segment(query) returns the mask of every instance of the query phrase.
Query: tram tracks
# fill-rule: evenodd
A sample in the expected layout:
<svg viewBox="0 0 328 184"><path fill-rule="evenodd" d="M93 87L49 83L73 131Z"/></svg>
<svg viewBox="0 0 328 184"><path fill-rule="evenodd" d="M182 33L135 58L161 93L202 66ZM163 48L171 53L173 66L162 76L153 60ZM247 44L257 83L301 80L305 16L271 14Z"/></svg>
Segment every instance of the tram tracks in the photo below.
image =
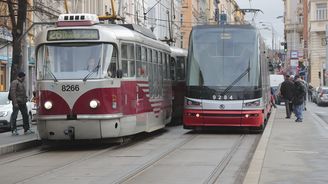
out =
<svg viewBox="0 0 328 184"><path fill-rule="evenodd" d="M237 151L240 147L241 144L243 143L244 139L247 136L244 134L239 137L239 138L234 144L231 148L231 149L226 152L226 154L223 158L214 169L210 174L208 178L202 183L204 184L214 184L220 176L224 170L230 162L233 157Z"/></svg>
<svg viewBox="0 0 328 184"><path fill-rule="evenodd" d="M185 150L187 149L181 147L193 140L195 140L195 138L200 135L194 134L192 136L180 143L170 149L167 150L157 157L150 160L146 164L139 167L133 170L126 175L113 182L114 184L125 183L137 183L141 181L139 180L132 180L134 179L145 172L147 172L147 169L151 168L156 167L156 163L163 161L161 160L163 159L181 148ZM247 135L245 134L241 134L237 139L230 148L226 150L224 155L222 158L214 168L209 174L205 181L200 183L208 184L212 184L216 183L229 164L230 162L234 157L236 153L244 142Z"/></svg>
<svg viewBox="0 0 328 184"><path fill-rule="evenodd" d="M156 155L144 164L132 170L128 173L114 181L113 184L120 184L125 182L143 172L149 168L150 167L154 165L154 164L170 154L180 148L184 145L189 142L197 136L195 135L191 135L187 137L187 138L175 145L174 145L167 149L163 152Z"/></svg>
<svg viewBox="0 0 328 184"><path fill-rule="evenodd" d="M38 151L32 150L32 151L16 157L0 160L0 167L5 167L13 162L13 165L33 160L37 160L47 158L51 160L56 158L55 154L68 155L72 160L67 159L60 164L54 165L50 169L49 167L40 172L33 173L21 179L17 179L15 183L39 183L50 178L59 177L79 176L80 179L91 176L95 177L95 183L137 183L144 180L151 173L156 172L158 165L160 169L172 167L178 170L185 167L189 168L193 167L191 170L199 168L206 168L207 172L201 172L203 176L197 176L197 180L192 180L192 183L214 183L218 181L222 181L226 174L225 169L229 170L231 162L234 166L233 158L243 154L238 151L247 135L239 135L204 133L188 133L179 129L174 129L168 133L163 130L148 136L140 138L122 145L101 148L101 150L80 150L67 151L55 150L55 153L48 149ZM98 169L100 173L108 173L99 178L99 174L93 175L94 169ZM113 163L114 159L124 161L122 166ZM77 172L88 169L87 175ZM70 174L64 174L75 170L79 168L76 173ZM110 171L114 170L119 172L112 173L104 171L104 169ZM94 163L101 163L100 167L95 167ZM208 157L200 157L204 152ZM173 172L169 172L171 178ZM215 159L214 155L220 156ZM187 157L183 159L185 153ZM76 154L78 157L71 156ZM178 175L173 176L178 178Z"/></svg>
<svg viewBox="0 0 328 184"><path fill-rule="evenodd" d="M120 150L126 147L136 146L142 144L159 136L162 135L165 130L161 130L156 132L149 134L145 137L144 136L138 137L134 141L130 141L124 144L113 146L94 152L81 156L75 159L69 161L59 166L45 170L40 173L33 174L21 180L14 183L32 183L36 178L40 178L60 171L66 168L70 167L74 167L83 162L107 153L115 155L115 151ZM189 141L193 136L188 136L190 137L177 144L169 145L171 148L154 156L149 160L136 169L128 173L125 173L123 177L117 178L115 183L119 183L122 181L126 180L150 166L158 160L159 160L163 157L182 145ZM41 149L39 150L34 150L22 153L16 156L4 158L0 159L0 166L6 167L4 165L16 162L20 162L21 159L24 163L24 159L28 159L32 157L36 157L40 155L49 153L52 154L53 149Z"/></svg>

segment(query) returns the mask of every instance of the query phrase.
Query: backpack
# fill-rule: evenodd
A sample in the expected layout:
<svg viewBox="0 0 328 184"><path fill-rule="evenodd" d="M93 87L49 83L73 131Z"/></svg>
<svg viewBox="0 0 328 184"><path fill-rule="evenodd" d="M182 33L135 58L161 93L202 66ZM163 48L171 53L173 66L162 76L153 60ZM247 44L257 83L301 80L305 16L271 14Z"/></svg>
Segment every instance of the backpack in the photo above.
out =
<svg viewBox="0 0 328 184"><path fill-rule="evenodd" d="M8 100L12 100L11 94L11 90L12 86L11 84L10 87L8 95Z"/></svg>

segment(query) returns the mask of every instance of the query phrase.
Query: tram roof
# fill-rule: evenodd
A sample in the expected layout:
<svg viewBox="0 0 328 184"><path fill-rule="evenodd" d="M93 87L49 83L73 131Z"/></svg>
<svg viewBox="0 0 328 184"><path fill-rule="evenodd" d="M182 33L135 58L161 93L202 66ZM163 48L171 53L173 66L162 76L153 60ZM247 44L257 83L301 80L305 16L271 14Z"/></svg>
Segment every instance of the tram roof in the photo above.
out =
<svg viewBox="0 0 328 184"><path fill-rule="evenodd" d="M218 29L225 28L242 29L256 29L253 25L249 24L217 24L215 25L199 25L193 26L193 30L201 29L205 29L218 28Z"/></svg>
<svg viewBox="0 0 328 184"><path fill-rule="evenodd" d="M171 55L176 56L187 56L187 51L188 53L187 49L185 49L173 46L170 46L171 54Z"/></svg>
<svg viewBox="0 0 328 184"><path fill-rule="evenodd" d="M131 25L109 24L97 24L90 26L83 26L61 27L53 27L49 28L38 35L37 43L52 43L67 42L62 40L56 41L50 41L52 42L47 41L47 34L48 30L74 29L95 29L99 30L100 35L100 39L96 40L66 40L72 42L79 42L83 41L90 42L101 42L106 41L118 43L121 40L141 43L149 45L154 45L158 48L164 49L169 52L170 50L168 45L156 39L157 38L148 31L144 31L147 29L141 27Z"/></svg>

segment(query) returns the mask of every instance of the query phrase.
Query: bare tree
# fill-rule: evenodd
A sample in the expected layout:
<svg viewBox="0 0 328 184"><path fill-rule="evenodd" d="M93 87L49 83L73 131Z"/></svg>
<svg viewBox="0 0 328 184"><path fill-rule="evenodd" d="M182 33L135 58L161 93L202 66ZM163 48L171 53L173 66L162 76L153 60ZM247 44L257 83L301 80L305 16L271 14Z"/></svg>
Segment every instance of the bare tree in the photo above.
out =
<svg viewBox="0 0 328 184"><path fill-rule="evenodd" d="M13 40L12 45L13 48L12 55L11 80L10 81L14 80L16 78L19 71L22 70L22 49L21 45L22 41L22 37L24 32L24 27L26 22L27 10L27 0L7 0L8 9L9 11L9 15L11 22Z"/></svg>

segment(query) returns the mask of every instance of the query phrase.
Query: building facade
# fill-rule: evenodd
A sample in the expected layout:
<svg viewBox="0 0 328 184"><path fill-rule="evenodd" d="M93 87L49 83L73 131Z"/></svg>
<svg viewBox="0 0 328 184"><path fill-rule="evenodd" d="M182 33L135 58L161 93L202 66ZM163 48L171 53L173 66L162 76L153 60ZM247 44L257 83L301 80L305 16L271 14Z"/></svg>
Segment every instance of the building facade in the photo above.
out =
<svg viewBox="0 0 328 184"><path fill-rule="evenodd" d="M326 59L326 47L327 43L326 36L326 26L328 23L328 17L327 4L328 4L327 0L308 0L309 13L308 16L308 29L309 47L308 51L309 55L309 60L311 72L311 77L310 83L314 86L319 86L324 85L324 75Z"/></svg>
<svg viewBox="0 0 328 184"><path fill-rule="evenodd" d="M284 0L284 33L285 41L287 44L286 60L285 65L285 71L286 73L295 75L297 72L300 59L302 59L303 55L303 46L302 42L303 34L303 21L302 17L298 12L299 7L300 9L300 0Z"/></svg>
<svg viewBox="0 0 328 184"><path fill-rule="evenodd" d="M209 24L218 24L219 22L234 23L244 23L244 14L240 11L238 11L239 7L235 0L224 0L220 1L210 0L207 1L203 0L182 0L182 16L181 14L182 20L181 33L181 37L183 48L188 48L189 38L192 27L196 25Z"/></svg>

